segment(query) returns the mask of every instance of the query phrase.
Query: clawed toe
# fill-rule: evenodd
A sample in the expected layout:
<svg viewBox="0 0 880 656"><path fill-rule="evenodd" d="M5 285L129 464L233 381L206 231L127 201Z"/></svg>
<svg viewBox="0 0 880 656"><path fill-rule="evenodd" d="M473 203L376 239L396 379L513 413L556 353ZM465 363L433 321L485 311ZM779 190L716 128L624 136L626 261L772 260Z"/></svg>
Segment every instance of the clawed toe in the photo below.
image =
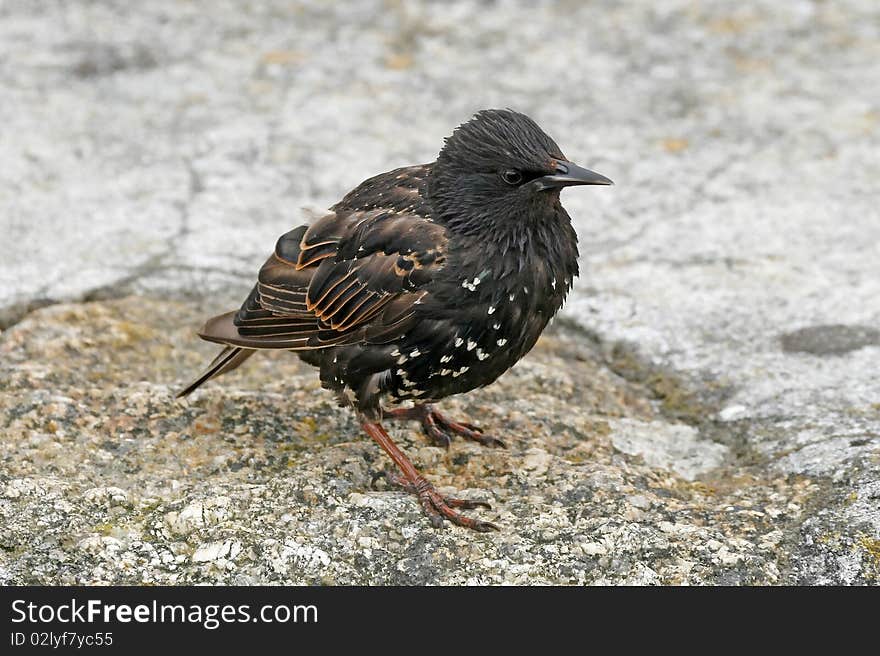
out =
<svg viewBox="0 0 880 656"><path fill-rule="evenodd" d="M433 527L438 528L442 526L444 519L452 522L457 525L483 532L500 529L492 523L464 516L456 511L455 508L466 510L478 508L492 509L491 505L484 501L447 497L439 493L427 480L423 479L414 484L401 475L391 471L383 471L377 473L373 478L373 483L380 478L384 477L393 485L397 486L409 493L417 496Z"/></svg>
<svg viewBox="0 0 880 656"><path fill-rule="evenodd" d="M428 404L418 404L412 407L387 410L383 413L390 418L416 420L421 423L423 431L433 445L448 448L454 435L477 442L484 446L495 448L506 448L506 444L501 439L485 433L481 427L471 423L454 421L447 418Z"/></svg>
<svg viewBox="0 0 880 656"><path fill-rule="evenodd" d="M471 509L478 507L485 507L491 509L490 504L483 502L457 499L444 497L425 481L426 487L418 486L422 488L418 493L419 500L434 527L439 528L442 524L444 518L457 525L481 532L498 531L498 527L490 522L468 517L454 510L453 508Z"/></svg>
<svg viewBox="0 0 880 656"><path fill-rule="evenodd" d="M436 529L443 525L443 519L481 533L500 529L490 522L468 517L456 511L455 508L467 510L478 508L492 509L489 503L482 501L446 497L438 492L416 469L400 448L395 445L379 422L365 420L361 423L364 429L385 451L400 470L401 474L389 471L379 472L373 477L371 486L375 487L378 478L385 477L391 484L399 486L408 492L416 495L431 523ZM438 432L445 433L440 428L431 422L426 422Z"/></svg>
<svg viewBox="0 0 880 656"><path fill-rule="evenodd" d="M424 432L433 446L437 446L447 449L451 446L452 440L452 436L435 425L425 425L423 428Z"/></svg>
<svg viewBox="0 0 880 656"><path fill-rule="evenodd" d="M481 444L483 446L495 448L506 448L506 444L501 440L489 434L484 433L481 429L471 424L453 421L446 418L438 413L433 413L436 415L435 420L445 431L453 433Z"/></svg>
<svg viewBox="0 0 880 656"><path fill-rule="evenodd" d="M434 445L448 447L454 434L476 442L488 447L506 448L505 442L491 435L485 434L480 427L470 423L453 421L447 418L442 414L429 406L421 406L421 422L424 431Z"/></svg>
<svg viewBox="0 0 880 656"><path fill-rule="evenodd" d="M482 433L485 431L481 427L467 422L455 422L460 425L474 432L478 433Z"/></svg>

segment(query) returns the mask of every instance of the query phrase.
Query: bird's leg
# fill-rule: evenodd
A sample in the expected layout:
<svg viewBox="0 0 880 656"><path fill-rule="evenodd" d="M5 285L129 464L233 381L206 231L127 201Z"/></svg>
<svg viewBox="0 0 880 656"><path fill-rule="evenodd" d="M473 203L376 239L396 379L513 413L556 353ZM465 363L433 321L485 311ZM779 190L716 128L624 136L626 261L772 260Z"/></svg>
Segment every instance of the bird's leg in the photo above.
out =
<svg viewBox="0 0 880 656"><path fill-rule="evenodd" d="M393 482L400 484L405 490L417 496L432 525L436 528L440 527L444 518L458 525L482 532L498 529L493 523L463 516L453 508L472 509L478 507L492 508L485 502L444 497L421 475L403 452L391 439L380 423L361 417L362 426L365 431L388 455L401 471L402 476L391 474L388 478Z"/></svg>
<svg viewBox="0 0 880 656"><path fill-rule="evenodd" d="M450 445L453 435L458 435L477 442L485 446L506 448L505 442L495 437L486 434L478 427L468 423L452 421L428 404L417 404L409 408L399 408L391 410L384 410L382 415L391 419L416 420L420 422L423 430L433 444L446 447Z"/></svg>

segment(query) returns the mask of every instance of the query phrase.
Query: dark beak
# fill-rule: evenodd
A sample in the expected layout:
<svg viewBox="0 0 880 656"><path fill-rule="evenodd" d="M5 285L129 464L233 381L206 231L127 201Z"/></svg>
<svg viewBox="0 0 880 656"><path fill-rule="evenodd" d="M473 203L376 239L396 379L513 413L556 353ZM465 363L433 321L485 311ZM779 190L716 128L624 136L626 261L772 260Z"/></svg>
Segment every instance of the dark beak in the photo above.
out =
<svg viewBox="0 0 880 656"><path fill-rule="evenodd" d="M537 190L543 190L578 185L614 185L610 179L598 173L581 167L569 161L556 160L556 173L537 178L531 184L535 185Z"/></svg>

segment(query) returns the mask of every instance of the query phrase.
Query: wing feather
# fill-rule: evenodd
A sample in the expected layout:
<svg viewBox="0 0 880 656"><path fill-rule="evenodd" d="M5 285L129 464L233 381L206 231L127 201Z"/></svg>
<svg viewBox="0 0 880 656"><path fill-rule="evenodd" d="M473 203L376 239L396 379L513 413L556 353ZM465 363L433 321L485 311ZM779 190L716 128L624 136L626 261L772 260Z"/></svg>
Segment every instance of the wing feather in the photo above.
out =
<svg viewBox="0 0 880 656"><path fill-rule="evenodd" d="M238 312L227 313L209 321L200 334L207 340L244 348L306 350L364 341L379 343L390 341L403 332L415 314L414 306L427 291L423 289L445 264L446 229L418 213L376 208L367 210L338 209L309 226L301 226L283 235L261 270L256 285Z"/></svg>

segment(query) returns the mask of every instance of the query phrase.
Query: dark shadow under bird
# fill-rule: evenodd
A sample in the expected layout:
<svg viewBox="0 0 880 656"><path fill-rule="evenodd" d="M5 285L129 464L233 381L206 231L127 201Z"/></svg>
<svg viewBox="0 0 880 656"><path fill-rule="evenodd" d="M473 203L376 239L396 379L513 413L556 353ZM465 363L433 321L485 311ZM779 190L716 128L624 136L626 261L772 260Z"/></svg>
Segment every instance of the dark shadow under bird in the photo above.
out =
<svg viewBox="0 0 880 656"><path fill-rule="evenodd" d="M177 395L186 396L209 379L232 371L259 349L289 349L320 370L321 383L356 411L364 429L386 452L401 472L392 479L417 496L433 525L439 526L444 518L481 532L497 528L493 524L463 515L458 511L488 504L444 497L419 473L381 425L382 418L418 420L432 442L447 445L454 434L495 447L504 443L471 425L449 420L429 404L492 383L530 350L567 295L578 272L577 236L560 201L560 189L573 185L610 185L610 179L569 162L555 142L529 117L511 110L484 110L453 131L434 163L397 169L366 180L310 226L300 226L281 236L241 309L210 319L199 334L202 338L225 346L205 372ZM395 404L411 400L414 406L385 410L380 400Z"/></svg>

